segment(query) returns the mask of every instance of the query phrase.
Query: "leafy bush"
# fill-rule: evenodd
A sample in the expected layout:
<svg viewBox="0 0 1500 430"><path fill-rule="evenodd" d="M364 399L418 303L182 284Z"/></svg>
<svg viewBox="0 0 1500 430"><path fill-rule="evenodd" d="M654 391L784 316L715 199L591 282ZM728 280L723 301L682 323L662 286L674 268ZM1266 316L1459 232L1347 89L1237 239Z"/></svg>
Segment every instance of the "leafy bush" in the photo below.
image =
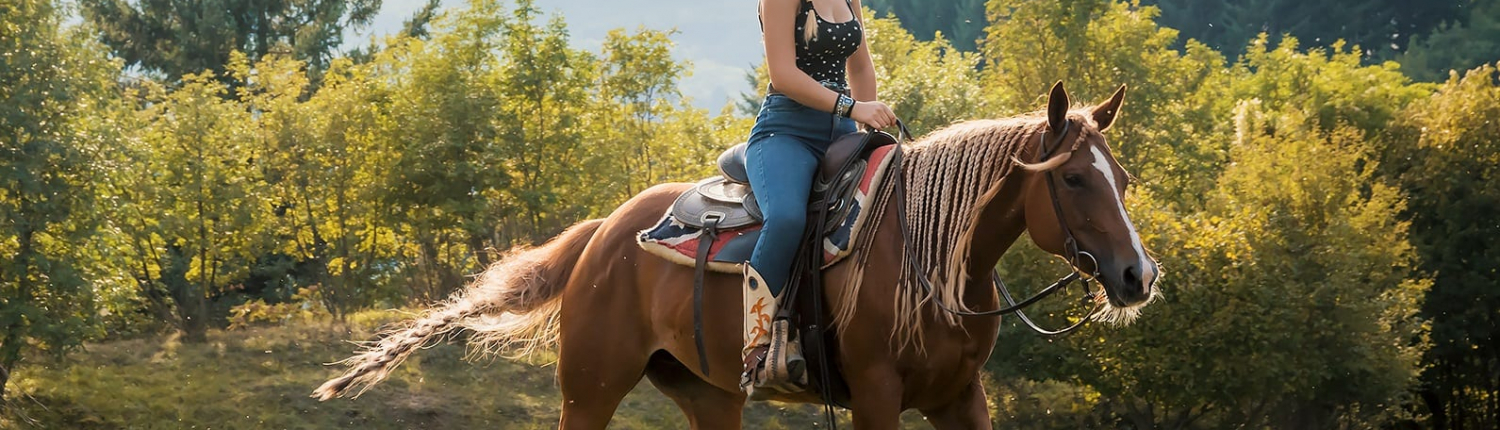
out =
<svg viewBox="0 0 1500 430"><path fill-rule="evenodd" d="M231 308L230 312L228 330L234 330L263 325L277 326L295 322L306 323L331 319L332 315L323 306L321 301L316 299L320 289L317 284L299 290L290 301L272 304L268 304L260 298Z"/></svg>

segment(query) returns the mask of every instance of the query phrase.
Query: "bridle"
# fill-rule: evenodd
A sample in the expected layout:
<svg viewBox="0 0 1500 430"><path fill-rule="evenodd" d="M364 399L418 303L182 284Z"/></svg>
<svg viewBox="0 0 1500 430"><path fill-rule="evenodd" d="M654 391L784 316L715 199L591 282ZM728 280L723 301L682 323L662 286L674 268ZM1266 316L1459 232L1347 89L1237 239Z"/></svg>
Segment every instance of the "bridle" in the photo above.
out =
<svg viewBox="0 0 1500 430"><path fill-rule="evenodd" d="M952 308L940 300L932 301L942 310L958 316L993 316L1013 313L1030 328L1040 334L1048 336L1062 335L1074 331L1098 315L1104 305L1096 301L1096 295L1088 285L1098 277L1099 265L1097 259L1091 254L1078 248L1076 240L1064 216L1058 195L1054 171L1047 171L1045 177L1051 202L1064 238L1065 258L1073 270L1052 284L1022 301L1016 302L996 270L992 270L992 279L995 287L1008 305L998 309L975 312ZM1056 330L1048 330L1040 327L1024 314L1021 310L1062 289L1075 281L1080 281L1084 292L1083 302L1097 302L1083 318L1069 326ZM904 175L900 173L903 151L897 150L893 162L897 168L894 195L903 248L907 256L903 258L913 274L921 274L920 263L910 256L917 255L912 248L905 210ZM1045 131L1038 137L1043 153L1038 162L1045 162L1058 152L1073 122L1067 120L1050 147L1046 146ZM917 281L929 296L933 295L933 286L925 276L916 275ZM901 136L898 141L905 144L911 137L905 126L897 120ZM1095 272L1084 274L1079 264L1085 256L1092 264Z"/></svg>
<svg viewBox="0 0 1500 430"><path fill-rule="evenodd" d="M1014 313L1029 327L1038 333L1048 336L1062 335L1073 331L1094 318L1102 308L1103 304L1096 304L1092 310L1080 320L1069 326L1058 330L1042 329L1020 310L1080 279L1085 294L1084 302L1094 301L1095 296L1087 285L1098 276L1098 263L1093 255L1079 249L1072 233L1063 216L1055 185L1054 172L1048 171L1046 177L1052 204L1065 237L1064 244L1073 271L1034 295L1018 303L1013 298L996 270L991 272L994 284L1008 305L999 309L980 312L965 311L949 307L940 300L933 301L941 310L960 316L990 316ZM892 152L892 162L895 173L893 197L896 206L905 262L913 274L921 273L920 263L916 261L909 236L905 210L905 187L903 169L903 150L900 146L911 140L911 133L899 119L895 122L899 130L896 150ZM1043 145L1044 152L1039 162L1045 162L1059 149L1071 125L1071 119L1065 125L1050 149ZM830 428L838 428L833 413L833 403L830 392L825 389L823 395L825 416ZM1096 272L1087 275L1081 274L1078 264L1082 257L1088 257L1093 263ZM930 297L933 293L933 288L929 279L918 274L916 278ZM820 354L821 366L825 369L829 368L826 354ZM829 386L828 374L824 371L822 381L824 388ZM1045 145L1045 132L1038 138ZM824 341L819 337L815 342L820 344ZM822 314L820 309L814 314ZM699 350L702 356L702 343Z"/></svg>

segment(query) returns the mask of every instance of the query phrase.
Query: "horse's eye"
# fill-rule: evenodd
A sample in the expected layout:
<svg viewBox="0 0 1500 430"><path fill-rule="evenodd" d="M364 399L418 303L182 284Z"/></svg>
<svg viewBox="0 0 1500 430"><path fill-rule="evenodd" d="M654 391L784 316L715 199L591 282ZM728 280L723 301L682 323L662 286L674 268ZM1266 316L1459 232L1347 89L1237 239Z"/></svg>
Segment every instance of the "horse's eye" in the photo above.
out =
<svg viewBox="0 0 1500 430"><path fill-rule="evenodd" d="M1078 188L1083 186L1084 179L1081 175L1075 174L1065 174L1063 178L1066 185L1073 188Z"/></svg>

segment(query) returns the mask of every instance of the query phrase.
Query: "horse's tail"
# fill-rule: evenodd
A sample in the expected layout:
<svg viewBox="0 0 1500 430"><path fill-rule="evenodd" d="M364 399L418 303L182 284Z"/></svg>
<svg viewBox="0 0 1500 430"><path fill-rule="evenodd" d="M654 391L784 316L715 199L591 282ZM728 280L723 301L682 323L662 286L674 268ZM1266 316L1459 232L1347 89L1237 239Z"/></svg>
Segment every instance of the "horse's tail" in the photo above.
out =
<svg viewBox="0 0 1500 430"><path fill-rule="evenodd" d="M584 249L604 220L596 219L577 224L542 246L533 248L519 247L511 250L464 289L456 293L448 300L423 312L421 316L384 332L379 340L368 344L355 355L340 362L351 367L346 373L323 384L312 393L312 397L325 400L343 395L358 387L356 396L384 379L413 352L462 329L474 330L475 334L471 341L479 352L511 350L523 355L554 345L557 339L557 320L561 307L561 293Z"/></svg>

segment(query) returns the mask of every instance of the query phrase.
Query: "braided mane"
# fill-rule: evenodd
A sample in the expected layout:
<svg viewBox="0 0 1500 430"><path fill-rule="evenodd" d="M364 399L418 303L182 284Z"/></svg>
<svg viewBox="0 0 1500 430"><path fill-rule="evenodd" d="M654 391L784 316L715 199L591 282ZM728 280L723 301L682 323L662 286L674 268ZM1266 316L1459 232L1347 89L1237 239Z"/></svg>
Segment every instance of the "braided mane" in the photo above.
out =
<svg viewBox="0 0 1500 430"><path fill-rule="evenodd" d="M895 297L896 328L891 339L899 348L913 343L919 350L923 349L921 308L934 299L950 309L969 310L961 300L969 284L966 269L970 259L972 236L981 211L996 194L1004 180L1017 168L1035 171L1051 170L1068 160L1071 151L1063 150L1045 163L1031 165L1021 162L1022 155L1047 129L1045 113L1040 112L1010 118L961 122L931 133L905 148L902 174L905 182L905 213L911 247L915 255L904 255L905 259L914 259L924 273L912 273L911 265L903 264ZM856 282L835 312L835 324L843 331L853 314L859 286ZM959 324L958 316L930 307L940 320L955 326ZM928 279L934 289L930 295L920 284L919 277ZM1090 123L1087 115L1068 115L1076 123ZM893 191L891 187L882 191L882 197ZM877 207L886 207L883 200Z"/></svg>

